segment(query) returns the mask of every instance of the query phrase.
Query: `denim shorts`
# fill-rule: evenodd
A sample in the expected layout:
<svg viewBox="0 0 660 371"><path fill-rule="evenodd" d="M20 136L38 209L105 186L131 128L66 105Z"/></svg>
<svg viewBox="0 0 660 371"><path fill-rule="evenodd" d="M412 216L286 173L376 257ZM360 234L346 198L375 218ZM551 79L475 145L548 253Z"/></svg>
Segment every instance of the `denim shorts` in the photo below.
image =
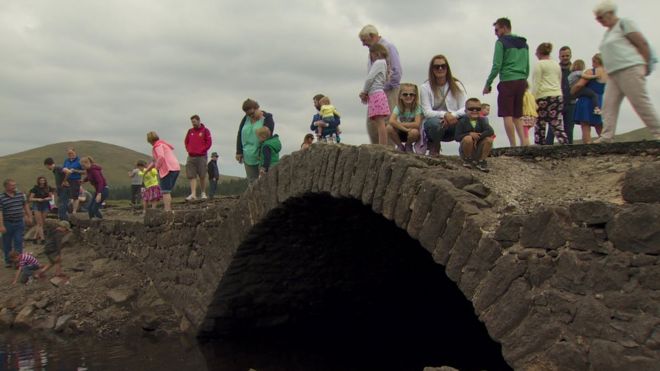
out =
<svg viewBox="0 0 660 371"><path fill-rule="evenodd" d="M50 209L50 205L48 201L43 201L45 202L33 202L32 209L33 211L42 212L48 212Z"/></svg>
<svg viewBox="0 0 660 371"><path fill-rule="evenodd" d="M160 183L161 193L171 193L175 185L177 178L179 174L179 171L170 171L166 176L160 179Z"/></svg>

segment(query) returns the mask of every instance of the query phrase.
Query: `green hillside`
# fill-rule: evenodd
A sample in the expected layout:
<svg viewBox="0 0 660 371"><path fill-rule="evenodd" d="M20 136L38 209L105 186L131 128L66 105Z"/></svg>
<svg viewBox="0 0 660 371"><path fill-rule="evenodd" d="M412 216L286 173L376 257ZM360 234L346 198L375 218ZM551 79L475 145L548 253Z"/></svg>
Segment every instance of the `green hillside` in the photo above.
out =
<svg viewBox="0 0 660 371"><path fill-rule="evenodd" d="M137 152L127 148L111 144L95 141L78 141L74 142L64 142L52 144L5 156L0 157L0 175L1 179L12 178L16 180L20 190L27 191L34 185L38 176L45 175L51 184L54 180L53 175L43 165L44 158L52 157L57 164L62 164L66 156L66 148L71 147L75 148L79 156L89 155L102 166L104 175L111 186L118 187L130 186L130 180L127 174L134 166L137 161L141 159L147 161L151 159L149 155ZM187 182L184 176L180 176L177 181L177 185L185 186ZM221 182L240 178L230 176L221 176Z"/></svg>

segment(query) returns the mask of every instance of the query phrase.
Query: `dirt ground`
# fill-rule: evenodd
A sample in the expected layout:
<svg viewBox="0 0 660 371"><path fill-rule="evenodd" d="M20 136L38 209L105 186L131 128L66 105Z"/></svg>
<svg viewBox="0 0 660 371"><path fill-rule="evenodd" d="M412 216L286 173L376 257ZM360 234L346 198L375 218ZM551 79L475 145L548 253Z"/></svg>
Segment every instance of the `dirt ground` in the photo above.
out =
<svg viewBox="0 0 660 371"><path fill-rule="evenodd" d="M607 155L595 157L579 157L560 160L545 158L538 158L531 160L505 156L488 159L491 172L486 174L476 170L472 170L475 176L494 193L499 196L497 207L503 212L512 213L525 213L542 205L563 205L583 200L597 200L620 204L624 203L621 196L622 180L626 171L642 164L660 160L660 155L633 156L623 155Z"/></svg>
<svg viewBox="0 0 660 371"><path fill-rule="evenodd" d="M63 263L63 272L69 279L58 279L54 277L54 268L49 271L46 279L35 279L27 284L11 285L16 269L0 267L0 329L6 328L11 324L13 328L21 327L54 330L71 334L93 334L101 338L117 336L132 331L142 331L156 333L170 333L178 331L178 318L171 309L158 295L152 283L140 272L125 262L100 257L93 249L83 245L73 237L65 244L62 251ZM41 245L27 240L23 250L32 253L42 265L48 262ZM114 214L132 217L132 212L114 212L108 210L107 218Z"/></svg>

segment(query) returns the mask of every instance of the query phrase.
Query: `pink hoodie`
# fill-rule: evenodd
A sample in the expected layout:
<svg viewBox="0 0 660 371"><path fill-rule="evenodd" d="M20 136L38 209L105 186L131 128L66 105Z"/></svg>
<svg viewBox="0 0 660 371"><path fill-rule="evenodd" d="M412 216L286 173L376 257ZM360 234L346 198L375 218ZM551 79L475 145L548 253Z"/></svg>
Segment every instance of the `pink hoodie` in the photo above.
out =
<svg viewBox="0 0 660 371"><path fill-rule="evenodd" d="M154 159L155 165L158 171L161 178L165 177L169 172L174 171L180 171L180 165L173 151L174 147L165 141L160 139L153 144L152 155Z"/></svg>

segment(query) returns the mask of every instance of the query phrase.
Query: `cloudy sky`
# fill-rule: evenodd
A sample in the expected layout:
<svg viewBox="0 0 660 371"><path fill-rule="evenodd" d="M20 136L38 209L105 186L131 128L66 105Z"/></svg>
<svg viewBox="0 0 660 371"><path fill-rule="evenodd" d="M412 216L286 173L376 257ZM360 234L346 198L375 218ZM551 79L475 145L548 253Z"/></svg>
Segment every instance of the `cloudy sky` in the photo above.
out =
<svg viewBox="0 0 660 371"><path fill-rule="evenodd" d="M490 69L495 38L491 24L500 15L512 19L514 32L526 36L532 49L545 40L555 44L554 58L562 44L572 46L574 58L589 60L596 51L604 29L594 21L591 11L595 1L445 0L342 0L237 1L231 0L110 0L0 0L0 97L0 156L48 144L71 140L96 140L122 145L144 153L151 151L144 134L153 129L176 147L180 161L185 162L183 140L191 115L197 112L213 134L213 150L221 154L221 173L244 176L243 168L234 161L236 133L242 115L241 104L248 96L258 101L263 109L273 113L286 154L298 149L314 113L310 98L319 91L331 97L341 114L345 143L358 144L367 142L364 118L366 110L357 97L366 75L367 52L356 36L363 25L373 23L383 36L398 47L403 67L403 81L423 84L430 57L439 53L447 55L455 76L464 81L469 95L481 98L481 90ZM660 28L654 23L660 3L649 0L621 1L619 15L634 19L652 44L660 43ZM643 126L625 102L619 129L620 133ZM660 72L648 80L653 100L660 106ZM501 121L491 116L501 146L507 144ZM482 98L493 105L497 96L489 95ZM454 154L456 146L445 146L445 153Z"/></svg>

